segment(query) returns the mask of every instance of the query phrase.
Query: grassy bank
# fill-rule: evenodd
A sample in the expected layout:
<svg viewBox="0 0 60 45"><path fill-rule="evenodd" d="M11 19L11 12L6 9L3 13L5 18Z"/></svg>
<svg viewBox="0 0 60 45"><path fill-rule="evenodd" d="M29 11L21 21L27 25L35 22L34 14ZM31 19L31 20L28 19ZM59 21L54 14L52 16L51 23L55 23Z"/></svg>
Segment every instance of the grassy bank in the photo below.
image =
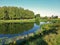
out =
<svg viewBox="0 0 60 45"><path fill-rule="evenodd" d="M35 22L35 19L22 19L20 20L0 20L0 23L16 23L27 22Z"/></svg>
<svg viewBox="0 0 60 45"><path fill-rule="evenodd" d="M37 21L35 22L39 21L35 19L22 19L18 20L0 20L0 23L16 23L27 22L33 22ZM60 21L60 19L40 19L39 18L40 22L45 22L50 21L55 22L56 21Z"/></svg>
<svg viewBox="0 0 60 45"><path fill-rule="evenodd" d="M60 18L56 18L58 19L40 19L40 22L45 22L50 21L54 22L55 21L60 21Z"/></svg>
<svg viewBox="0 0 60 45"><path fill-rule="evenodd" d="M49 44L47 45L60 45L60 23L55 23L49 26L48 25L48 29L46 24L45 26L47 27L44 27L45 31L47 35L44 37L43 36L44 40ZM49 30L50 30L50 31L49 32ZM48 31L48 32L47 33L47 31ZM49 34L48 35L48 33L49 33Z"/></svg>

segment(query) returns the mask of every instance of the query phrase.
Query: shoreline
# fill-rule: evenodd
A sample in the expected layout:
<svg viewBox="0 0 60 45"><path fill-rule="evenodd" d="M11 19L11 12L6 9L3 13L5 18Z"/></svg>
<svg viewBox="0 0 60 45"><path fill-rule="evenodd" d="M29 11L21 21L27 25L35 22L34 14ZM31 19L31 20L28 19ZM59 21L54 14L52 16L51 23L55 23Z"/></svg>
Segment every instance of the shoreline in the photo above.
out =
<svg viewBox="0 0 60 45"><path fill-rule="evenodd" d="M35 22L35 19L22 19L20 20L0 20L0 23L16 23L27 22Z"/></svg>

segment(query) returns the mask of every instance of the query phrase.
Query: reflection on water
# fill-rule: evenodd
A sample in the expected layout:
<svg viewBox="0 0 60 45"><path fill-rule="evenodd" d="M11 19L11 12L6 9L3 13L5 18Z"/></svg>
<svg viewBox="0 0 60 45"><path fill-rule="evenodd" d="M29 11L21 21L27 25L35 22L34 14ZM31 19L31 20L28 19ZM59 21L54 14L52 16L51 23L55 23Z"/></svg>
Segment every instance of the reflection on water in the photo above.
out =
<svg viewBox="0 0 60 45"><path fill-rule="evenodd" d="M31 23L3 23L1 24L0 22L0 43L2 43L2 45L6 42L7 38L9 41L15 38L16 36L27 35L30 33L32 33L36 31L36 30L40 28L41 27L37 24L39 23L33 23L35 22ZM7 42L8 42L8 41L7 40Z"/></svg>
<svg viewBox="0 0 60 45"><path fill-rule="evenodd" d="M36 30L40 27L34 23L3 23L1 24L0 25L0 38L4 37L8 37L8 38L20 35L22 35L34 32Z"/></svg>
<svg viewBox="0 0 60 45"><path fill-rule="evenodd" d="M24 31L26 31L34 27L34 23L3 23L5 24L0 24L0 34L15 34L20 33Z"/></svg>

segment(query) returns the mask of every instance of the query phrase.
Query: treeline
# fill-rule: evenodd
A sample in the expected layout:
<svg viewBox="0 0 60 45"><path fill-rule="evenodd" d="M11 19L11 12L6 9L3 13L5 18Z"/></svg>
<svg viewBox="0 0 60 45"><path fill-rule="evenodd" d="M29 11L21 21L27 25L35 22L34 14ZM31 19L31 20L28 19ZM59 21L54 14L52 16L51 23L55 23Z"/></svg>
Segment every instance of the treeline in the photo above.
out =
<svg viewBox="0 0 60 45"><path fill-rule="evenodd" d="M27 9L25 10L24 8L18 7L10 7L2 6L4 7L0 7L0 20L10 20L23 19L30 19L34 18L34 12Z"/></svg>
<svg viewBox="0 0 60 45"><path fill-rule="evenodd" d="M44 16L46 17L41 17L40 14L36 14L35 16L34 12L27 9L26 9L19 7L15 7L7 6L9 7L5 6L2 6L4 7L0 7L0 20L13 20L26 19L31 19L35 18L36 20L41 19L55 19L59 17L57 16L52 15L51 17Z"/></svg>

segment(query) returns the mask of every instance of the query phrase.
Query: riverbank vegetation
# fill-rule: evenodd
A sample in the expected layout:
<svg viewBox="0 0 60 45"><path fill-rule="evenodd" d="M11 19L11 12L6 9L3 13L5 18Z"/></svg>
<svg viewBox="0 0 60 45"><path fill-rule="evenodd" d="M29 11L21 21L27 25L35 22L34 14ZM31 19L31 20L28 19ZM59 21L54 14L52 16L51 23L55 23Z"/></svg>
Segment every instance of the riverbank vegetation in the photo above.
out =
<svg viewBox="0 0 60 45"><path fill-rule="evenodd" d="M33 33L33 36L28 36L28 37L23 39L22 41L20 40L18 40L12 43L9 44L14 45L59 45L60 43L60 23L57 19L57 21L46 24L41 25L41 30L40 28L37 32Z"/></svg>
<svg viewBox="0 0 60 45"><path fill-rule="evenodd" d="M42 38L49 44L47 45L59 45L60 43L60 32L59 34L60 30L60 20L55 21L54 23L50 24L45 24L43 28L42 26L43 30L45 30L45 32L47 35ZM49 30L50 30L50 31L49 32ZM50 34L49 35L49 33L50 33Z"/></svg>
<svg viewBox="0 0 60 45"><path fill-rule="evenodd" d="M22 19L20 20L0 20L0 23L18 23L29 22L35 22L35 19Z"/></svg>

